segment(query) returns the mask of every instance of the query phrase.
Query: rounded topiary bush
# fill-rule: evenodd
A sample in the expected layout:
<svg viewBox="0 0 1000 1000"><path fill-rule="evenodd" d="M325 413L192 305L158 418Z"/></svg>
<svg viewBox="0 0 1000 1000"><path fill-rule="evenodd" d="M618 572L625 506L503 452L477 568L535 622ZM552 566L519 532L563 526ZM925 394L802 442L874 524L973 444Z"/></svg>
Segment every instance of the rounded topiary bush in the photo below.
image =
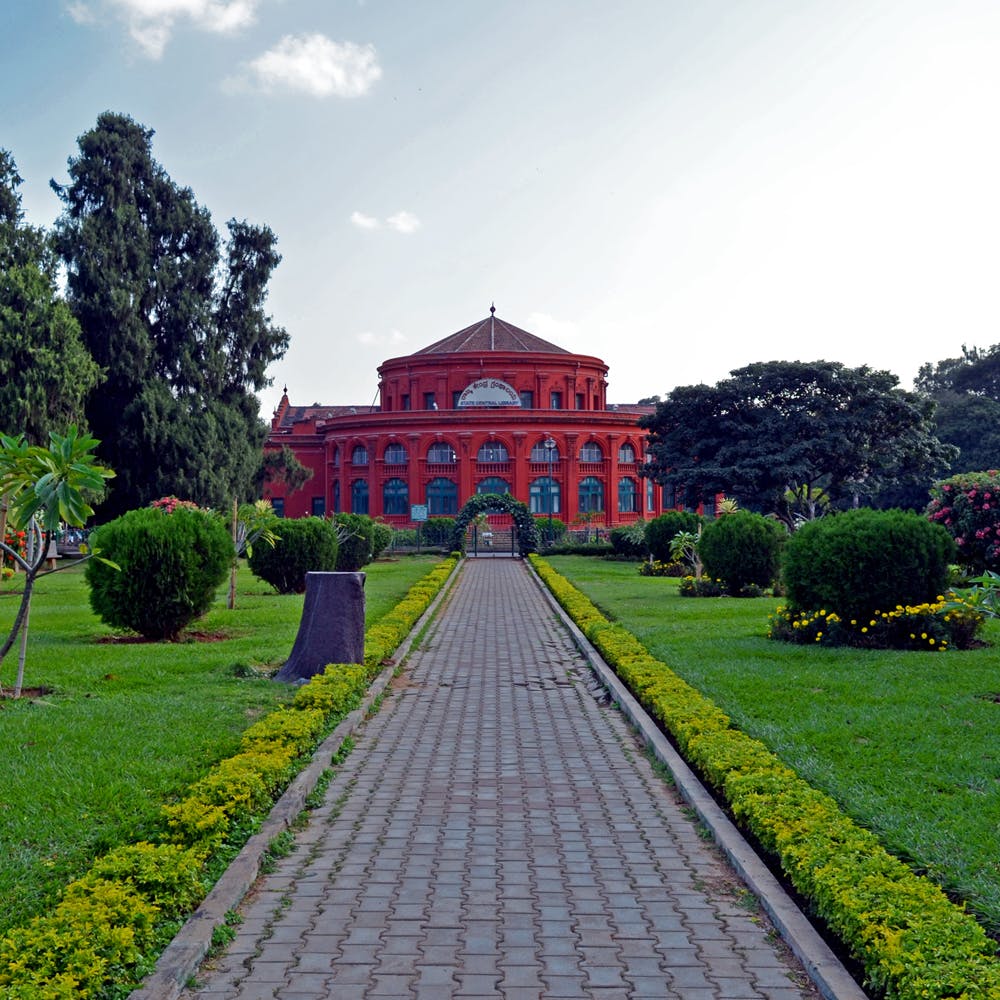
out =
<svg viewBox="0 0 1000 1000"><path fill-rule="evenodd" d="M391 545L395 533L393 528L389 525L380 521L372 520L372 552L371 556L372 560L377 559Z"/></svg>
<svg viewBox="0 0 1000 1000"><path fill-rule="evenodd" d="M728 594L738 596L746 587L765 588L772 586L778 573L782 548L787 538L785 530L777 521L749 511L741 510L705 523L698 546L706 575L714 580L721 580Z"/></svg>
<svg viewBox="0 0 1000 1000"><path fill-rule="evenodd" d="M654 560L666 563L671 561L670 543L676 534L683 532L697 533L702 522L702 518L698 514L686 511L667 511L648 522L645 531L647 550Z"/></svg>
<svg viewBox="0 0 1000 1000"><path fill-rule="evenodd" d="M339 543L339 550L336 567L339 572L357 572L371 561L373 550L374 521L367 515L347 513L336 514L334 520L338 529Z"/></svg>
<svg viewBox="0 0 1000 1000"><path fill-rule="evenodd" d="M209 608L232 563L235 554L229 530L219 516L211 512L180 505L171 510L151 508L133 510L95 530L90 541L101 557L118 565L118 570L94 558L87 563L86 578L90 588L90 606L108 626L136 631L147 638L176 640L182 629L204 614Z"/></svg>
<svg viewBox="0 0 1000 1000"><path fill-rule="evenodd" d="M338 567L338 539L336 529L332 523L320 517L307 517L298 519L275 519L270 528L278 537L274 546L256 544L248 560L249 568L255 576L271 585L280 593L302 593L305 589L305 573L312 571L335 571Z"/></svg>
<svg viewBox="0 0 1000 1000"><path fill-rule="evenodd" d="M946 531L920 515L897 510L879 511L863 508L825 517L805 524L787 540L783 553L782 578L791 607L802 610L830 609L845 619L860 619L878 610L887 611L902 606L933 602L948 588L948 566L955 558L955 545Z"/></svg>

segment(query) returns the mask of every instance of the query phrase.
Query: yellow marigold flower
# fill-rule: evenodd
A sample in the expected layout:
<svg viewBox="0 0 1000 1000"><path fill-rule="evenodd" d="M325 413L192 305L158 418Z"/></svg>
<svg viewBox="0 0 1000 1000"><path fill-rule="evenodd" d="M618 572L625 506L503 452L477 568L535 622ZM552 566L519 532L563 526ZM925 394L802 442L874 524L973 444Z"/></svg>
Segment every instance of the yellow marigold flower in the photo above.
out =
<svg viewBox="0 0 1000 1000"><path fill-rule="evenodd" d="M935 644L935 640L934 638L930 638L928 641L930 645L934 645Z"/></svg>
<svg viewBox="0 0 1000 1000"><path fill-rule="evenodd" d="M861 630L862 633L867 633L868 629L868 627L862 627Z"/></svg>
<svg viewBox="0 0 1000 1000"><path fill-rule="evenodd" d="M876 625L876 621L875 620L871 620L869 624L870 626L874 626Z"/></svg>
<svg viewBox="0 0 1000 1000"><path fill-rule="evenodd" d="M924 632L920 634L922 639L926 639L929 637L928 636L926 632Z"/></svg>

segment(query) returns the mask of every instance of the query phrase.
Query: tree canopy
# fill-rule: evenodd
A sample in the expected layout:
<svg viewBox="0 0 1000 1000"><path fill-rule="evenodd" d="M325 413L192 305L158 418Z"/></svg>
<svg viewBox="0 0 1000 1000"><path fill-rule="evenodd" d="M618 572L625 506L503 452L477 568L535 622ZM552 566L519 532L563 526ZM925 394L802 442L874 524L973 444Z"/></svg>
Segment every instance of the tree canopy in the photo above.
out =
<svg viewBox="0 0 1000 1000"><path fill-rule="evenodd" d="M100 380L100 371L82 343L79 325L57 290L56 257L43 231L24 222L19 188L22 181L10 152L0 149L0 432L23 436L35 446L47 442L50 434L82 421L86 397Z"/></svg>
<svg viewBox="0 0 1000 1000"><path fill-rule="evenodd" d="M930 478L946 467L954 452L931 433L932 400L900 389L895 374L866 367L850 368L835 362L772 361L753 364L730 372L731 377L714 386L700 385L675 388L640 425L649 433L649 459L643 472L695 502L722 492L734 493L743 505L776 513L791 523L796 514L810 517L810 499L822 493L840 507L871 498L885 487L917 474Z"/></svg>
<svg viewBox="0 0 1000 1000"><path fill-rule="evenodd" d="M936 409L934 418L935 432L941 440L957 447L960 454L952 464L953 472L972 472L1000 468L1000 343L985 349L962 346L962 356L922 365L915 382L916 389L936 401Z"/></svg>
<svg viewBox="0 0 1000 1000"><path fill-rule="evenodd" d="M280 260L271 229L232 219L223 245L206 209L198 204L191 190L175 183L152 155L153 132L124 114L105 112L78 141L79 154L69 160L69 184L52 184L64 207L55 231L55 243L67 270L68 298L90 354L106 372L106 383L87 400L86 414L91 429L101 441L99 456L120 473L102 513L110 517L168 494L184 495L203 505L223 507L233 495L249 499L266 432L254 393L269 384L266 368L287 350L288 336L265 312L268 280Z"/></svg>

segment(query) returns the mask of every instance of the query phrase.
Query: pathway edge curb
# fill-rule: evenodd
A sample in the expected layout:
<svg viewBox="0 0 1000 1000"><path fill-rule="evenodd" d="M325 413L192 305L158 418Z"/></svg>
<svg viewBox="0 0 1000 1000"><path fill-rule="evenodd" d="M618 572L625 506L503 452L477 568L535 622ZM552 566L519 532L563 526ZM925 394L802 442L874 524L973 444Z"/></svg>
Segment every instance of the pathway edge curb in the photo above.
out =
<svg viewBox="0 0 1000 1000"><path fill-rule="evenodd" d="M611 695L614 701L652 749L657 759L670 771L679 792L696 813L732 866L755 895L783 939L805 968L811 980L827 1000L866 1000L870 999L725 813L714 800L701 781L559 603L526 559L525 566L551 607L555 610L590 667Z"/></svg>
<svg viewBox="0 0 1000 1000"><path fill-rule="evenodd" d="M300 771L274 805L258 832L249 839L217 882L160 955L153 970L129 995L129 1000L176 1000L209 951L214 929L224 923L225 915L239 905L260 874L260 865L269 843L294 823L305 807L305 802L343 743L362 723L372 703L381 695L408 654L413 642L433 617L461 571L463 560L459 560L432 601L395 652L392 664L385 667L370 685L360 706L346 716L314 751L309 763Z"/></svg>

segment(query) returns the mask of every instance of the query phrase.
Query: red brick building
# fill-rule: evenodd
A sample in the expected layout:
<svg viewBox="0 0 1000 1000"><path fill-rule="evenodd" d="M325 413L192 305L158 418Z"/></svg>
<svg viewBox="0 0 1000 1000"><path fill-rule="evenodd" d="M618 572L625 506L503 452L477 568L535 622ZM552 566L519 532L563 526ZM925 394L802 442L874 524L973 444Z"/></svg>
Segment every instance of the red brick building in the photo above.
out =
<svg viewBox="0 0 1000 1000"><path fill-rule="evenodd" d="M572 353L499 319L492 307L488 317L408 356L386 360L379 368L378 406L291 405L286 390L273 417L267 448L287 445L315 475L304 487L288 495L280 482L264 488L280 513L294 517L344 511L371 514L399 527L412 526L412 505L426 505L428 516L454 516L475 493L509 493L540 516L551 514L570 524L584 516L593 524L609 527L652 516L663 511L662 491L638 476L645 446L636 420L653 407L606 403L608 365L596 357Z"/></svg>

